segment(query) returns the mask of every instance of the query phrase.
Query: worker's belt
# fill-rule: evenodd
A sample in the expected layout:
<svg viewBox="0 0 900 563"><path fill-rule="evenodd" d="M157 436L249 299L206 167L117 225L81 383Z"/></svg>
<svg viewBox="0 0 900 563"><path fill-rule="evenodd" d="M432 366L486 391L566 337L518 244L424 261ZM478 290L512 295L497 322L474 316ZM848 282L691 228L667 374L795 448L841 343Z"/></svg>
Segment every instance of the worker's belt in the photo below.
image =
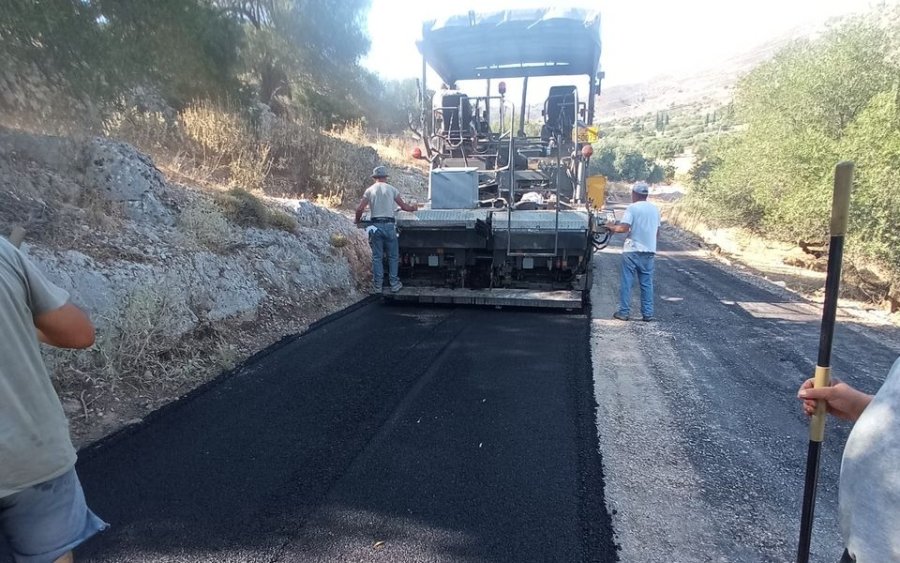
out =
<svg viewBox="0 0 900 563"><path fill-rule="evenodd" d="M391 217L375 217L371 219L371 222L376 223L393 223L395 222L395 218Z"/></svg>

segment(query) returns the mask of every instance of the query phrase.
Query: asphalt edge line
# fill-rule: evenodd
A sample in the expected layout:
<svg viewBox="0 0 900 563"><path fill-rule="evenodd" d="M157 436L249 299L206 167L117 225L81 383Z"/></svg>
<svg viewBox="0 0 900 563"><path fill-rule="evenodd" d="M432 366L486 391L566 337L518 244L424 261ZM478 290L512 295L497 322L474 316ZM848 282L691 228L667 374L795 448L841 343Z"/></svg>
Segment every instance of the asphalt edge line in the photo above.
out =
<svg viewBox="0 0 900 563"><path fill-rule="evenodd" d="M379 296L370 295L348 306L309 324L305 330L299 333L287 335L265 348L254 353L230 369L223 372L171 402L164 405L150 412L137 423L126 426L79 449L77 454L79 460L88 460L105 448L142 430L162 416L181 408L221 384L241 373L247 368L299 340L305 336L366 306L379 300Z"/></svg>
<svg viewBox="0 0 900 563"><path fill-rule="evenodd" d="M585 305L586 315L583 321L587 339L586 348L586 374L572 374L569 387L573 397L575 412L577 448L579 509L581 524L581 538L582 562L612 563L619 562L620 547L616 539L612 516L606 497L606 477L603 467L603 454L600 450L599 423L599 405L594 392L595 387L592 343L593 327L593 302Z"/></svg>

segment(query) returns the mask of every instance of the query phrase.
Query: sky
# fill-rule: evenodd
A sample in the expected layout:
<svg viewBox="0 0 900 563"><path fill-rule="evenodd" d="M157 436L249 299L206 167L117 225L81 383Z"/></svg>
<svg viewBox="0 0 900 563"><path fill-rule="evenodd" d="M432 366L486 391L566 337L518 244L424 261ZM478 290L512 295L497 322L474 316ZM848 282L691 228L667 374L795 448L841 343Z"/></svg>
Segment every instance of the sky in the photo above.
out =
<svg viewBox="0 0 900 563"><path fill-rule="evenodd" d="M516 8L536 8L558 5L580 7L601 13L602 68L606 74L604 86L647 81L656 76L709 68L731 56L742 53L801 26L820 24L833 17L870 8L874 3L870 0L620 0L593 1L473 0L400 2L396 0L373 0L368 20L372 48L362 64L386 79L418 77L421 72L421 59L414 42L421 37L422 21L474 11L485 12ZM429 87L436 86L438 78L433 73L428 79ZM514 94L515 86L511 84L510 95Z"/></svg>

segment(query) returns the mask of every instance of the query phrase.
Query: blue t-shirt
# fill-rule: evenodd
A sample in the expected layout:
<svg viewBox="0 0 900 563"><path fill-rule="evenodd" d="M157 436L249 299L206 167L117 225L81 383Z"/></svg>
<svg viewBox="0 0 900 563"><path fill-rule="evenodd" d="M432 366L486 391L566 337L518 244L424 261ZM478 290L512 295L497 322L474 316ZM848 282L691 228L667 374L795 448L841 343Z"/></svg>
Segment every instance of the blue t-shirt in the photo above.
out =
<svg viewBox="0 0 900 563"><path fill-rule="evenodd" d="M630 225L630 231L623 245L623 252L656 252L657 232L660 225L660 213L657 207L648 201L638 201L628 206L621 221Z"/></svg>

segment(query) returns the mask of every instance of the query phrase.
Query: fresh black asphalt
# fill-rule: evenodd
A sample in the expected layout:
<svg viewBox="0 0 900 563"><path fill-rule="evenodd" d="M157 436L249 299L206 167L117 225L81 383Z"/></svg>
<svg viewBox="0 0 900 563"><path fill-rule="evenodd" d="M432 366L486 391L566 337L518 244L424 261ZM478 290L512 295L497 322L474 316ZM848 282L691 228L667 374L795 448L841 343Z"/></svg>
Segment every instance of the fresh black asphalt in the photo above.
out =
<svg viewBox="0 0 900 563"><path fill-rule="evenodd" d="M143 424L81 453L78 468L91 507L113 526L77 552L79 561L516 561L613 561L615 556L608 514L604 506L591 381L588 317L584 314L388 306L373 302L283 344L260 359L156 414Z"/></svg>

